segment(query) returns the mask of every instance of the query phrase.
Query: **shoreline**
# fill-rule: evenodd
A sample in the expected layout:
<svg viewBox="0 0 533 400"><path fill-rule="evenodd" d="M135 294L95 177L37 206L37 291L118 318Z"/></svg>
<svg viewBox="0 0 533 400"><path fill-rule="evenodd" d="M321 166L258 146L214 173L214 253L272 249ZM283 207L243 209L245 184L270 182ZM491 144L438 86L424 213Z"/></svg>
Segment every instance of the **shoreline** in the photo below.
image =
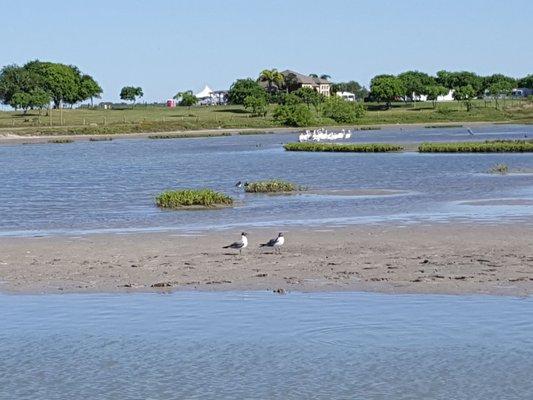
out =
<svg viewBox="0 0 533 400"><path fill-rule="evenodd" d="M93 139L112 138L113 140L132 139L146 139L150 136L157 135L176 135L178 140L182 134L184 138L221 137L231 135L238 135L242 132L250 134L272 134L298 132L308 129L314 129L318 127L275 127L273 128L232 128L210 129L167 131L132 133L106 134L67 134L45 135L17 135L15 130L11 131L4 131L0 129L0 145L10 145L27 143L34 144L48 143L49 140L66 139L76 141L86 141ZM427 122L400 124L385 124L363 125L362 126L385 128L389 128L394 127L398 128L423 127L429 124L447 126L460 124L467 124L471 126L512 125L521 125L521 122L481 121L472 122L464 121L457 121L453 122ZM357 127L353 125L338 125L325 128L329 129L347 129ZM164 139L153 139L156 140L166 140Z"/></svg>
<svg viewBox="0 0 533 400"><path fill-rule="evenodd" d="M240 231L235 230L191 236L168 233L149 233L125 235L104 234L75 237L0 238L0 292L7 294L118 293L192 291L257 291L306 292L374 292L396 294L423 294L528 296L533 294L533 228L510 224L484 225L434 224L421 226L383 225L368 227L286 229L287 243L280 254L260 249L257 245L276 235L273 230L258 229L249 231L250 245L240 257L237 252L224 250L222 246L237 239Z"/></svg>

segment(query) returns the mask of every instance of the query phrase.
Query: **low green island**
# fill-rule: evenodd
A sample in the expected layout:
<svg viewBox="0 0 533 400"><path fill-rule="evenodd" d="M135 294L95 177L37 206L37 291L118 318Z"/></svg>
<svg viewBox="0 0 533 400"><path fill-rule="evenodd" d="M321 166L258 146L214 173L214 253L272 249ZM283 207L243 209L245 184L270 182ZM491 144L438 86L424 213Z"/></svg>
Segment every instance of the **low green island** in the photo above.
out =
<svg viewBox="0 0 533 400"><path fill-rule="evenodd" d="M493 140L495 141L475 142L455 142L423 143L418 146L418 151L422 153L480 153L503 152L533 152L533 141L523 140Z"/></svg>
<svg viewBox="0 0 533 400"><path fill-rule="evenodd" d="M246 193L283 193L299 191L305 190L305 188L299 186L291 182L286 181L277 179L269 180L245 183L244 187Z"/></svg>
<svg viewBox="0 0 533 400"><path fill-rule="evenodd" d="M290 151L322 152L361 152L365 153L380 152L398 152L404 150L403 146L394 144L380 143L354 143L346 144L324 143L318 143L303 142L299 143L288 143L284 145L285 150Z"/></svg>
<svg viewBox="0 0 533 400"><path fill-rule="evenodd" d="M156 197L155 201L157 206L161 208L171 209L202 208L210 208L225 207L233 205L233 199L225 194L208 189L183 189L181 190L170 190L163 192Z"/></svg>

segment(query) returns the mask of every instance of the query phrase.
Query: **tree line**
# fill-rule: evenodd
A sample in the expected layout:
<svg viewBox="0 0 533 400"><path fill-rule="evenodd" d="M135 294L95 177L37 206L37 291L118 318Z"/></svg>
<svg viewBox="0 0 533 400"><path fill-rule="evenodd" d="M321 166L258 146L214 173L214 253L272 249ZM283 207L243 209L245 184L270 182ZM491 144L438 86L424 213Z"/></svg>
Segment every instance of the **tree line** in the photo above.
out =
<svg viewBox="0 0 533 400"><path fill-rule="evenodd" d="M449 71L441 70L434 76L418 71L408 71L395 75L378 75L371 79L368 100L372 101L385 102L389 107L392 101L403 100L414 101L422 96L432 101L434 105L439 96L444 96L453 90L453 99L464 102L468 110L471 108L471 100L488 96L494 98L498 108L498 98L510 95L513 89L518 87L533 88L533 75L518 79L500 74L495 74L488 76L480 76L475 73L466 71Z"/></svg>
<svg viewBox="0 0 533 400"><path fill-rule="evenodd" d="M3 67L0 73L0 101L16 109L39 109L48 108L52 102L54 107L58 108L65 104L73 105L86 100L100 97L102 89L99 85L90 75L83 73L75 66L35 60L20 66L14 64Z"/></svg>

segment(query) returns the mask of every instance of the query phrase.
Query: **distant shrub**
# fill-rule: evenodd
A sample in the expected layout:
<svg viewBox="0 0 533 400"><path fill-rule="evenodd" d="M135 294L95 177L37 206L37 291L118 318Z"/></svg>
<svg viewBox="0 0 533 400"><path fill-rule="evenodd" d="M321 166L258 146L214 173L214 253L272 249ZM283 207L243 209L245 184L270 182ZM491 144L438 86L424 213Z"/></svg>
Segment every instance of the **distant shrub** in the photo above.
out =
<svg viewBox="0 0 533 400"><path fill-rule="evenodd" d="M355 122L364 115L365 111L363 104L358 102L348 102L337 96L331 96L322 104L322 115L327 118L329 118L339 123L353 123Z"/></svg>
<svg viewBox="0 0 533 400"><path fill-rule="evenodd" d="M286 126L303 127L312 125L314 121L313 115L310 109L306 105L302 103L297 103L299 104L281 105L277 106L273 114L274 119L278 122Z"/></svg>
<svg viewBox="0 0 533 400"><path fill-rule="evenodd" d="M290 182L281 180L267 180L263 181L251 182L245 184L245 191L248 193L269 193L290 192L299 190L303 190L300 187Z"/></svg>
<svg viewBox="0 0 533 400"><path fill-rule="evenodd" d="M211 207L232 205L234 200L230 197L222 193L216 192L210 189L186 189L184 190L176 190L166 191L158 195L155 200L158 207L165 208L177 209L185 207L196 206Z"/></svg>
<svg viewBox="0 0 533 400"><path fill-rule="evenodd" d="M258 116L262 117L266 116L268 108L268 104L266 99L262 95L261 97L253 96L247 96L244 100L244 106L247 111L251 112L252 116Z"/></svg>
<svg viewBox="0 0 533 400"><path fill-rule="evenodd" d="M356 143L346 144L324 143L317 143L303 142L301 143L288 143L284 145L285 150L290 151L326 152L395 152L402 151L403 147L399 145L382 143Z"/></svg>

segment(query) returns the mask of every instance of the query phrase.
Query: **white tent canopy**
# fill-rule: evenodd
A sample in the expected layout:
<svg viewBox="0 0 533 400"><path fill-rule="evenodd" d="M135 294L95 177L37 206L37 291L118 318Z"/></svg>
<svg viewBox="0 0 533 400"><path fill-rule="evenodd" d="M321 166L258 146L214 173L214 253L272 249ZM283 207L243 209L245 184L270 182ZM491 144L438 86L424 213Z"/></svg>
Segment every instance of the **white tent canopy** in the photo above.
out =
<svg viewBox="0 0 533 400"><path fill-rule="evenodd" d="M196 94L194 95L199 99L211 97L213 92L213 90L207 85L206 85L203 90Z"/></svg>

